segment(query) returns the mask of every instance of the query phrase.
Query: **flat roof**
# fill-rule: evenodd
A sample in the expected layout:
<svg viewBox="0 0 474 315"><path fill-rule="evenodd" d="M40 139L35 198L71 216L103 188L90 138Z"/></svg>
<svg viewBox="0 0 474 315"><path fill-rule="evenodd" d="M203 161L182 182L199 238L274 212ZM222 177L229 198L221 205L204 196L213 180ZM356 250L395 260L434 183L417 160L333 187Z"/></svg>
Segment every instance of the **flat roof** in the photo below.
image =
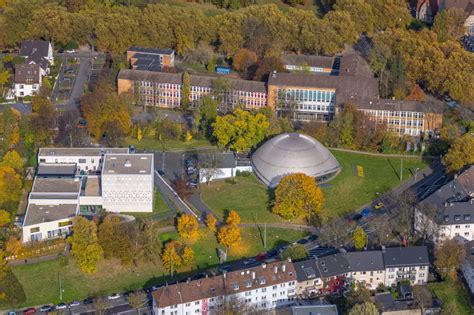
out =
<svg viewBox="0 0 474 315"><path fill-rule="evenodd" d="M89 176L86 178L85 195L86 196L100 196L100 184L99 177L97 176Z"/></svg>
<svg viewBox="0 0 474 315"><path fill-rule="evenodd" d="M149 54L170 55L174 53L174 50L172 49L164 48L166 49L160 48L154 48L135 46L133 46L128 49L129 52L136 52L148 54Z"/></svg>
<svg viewBox="0 0 474 315"><path fill-rule="evenodd" d="M153 154L106 154L105 156L102 174L104 175L123 174L148 174L152 173L153 169Z"/></svg>
<svg viewBox="0 0 474 315"><path fill-rule="evenodd" d="M81 181L78 177L74 178L65 177L61 178L41 177L36 177L33 186L31 193L79 193L81 186Z"/></svg>
<svg viewBox="0 0 474 315"><path fill-rule="evenodd" d="M39 176L74 176L76 169L76 164L74 163L60 163L62 164L56 163L40 163L38 166L36 175Z"/></svg>
<svg viewBox="0 0 474 315"><path fill-rule="evenodd" d="M40 148L39 151L38 156L99 156L108 153L116 153L120 154L125 153L129 153L128 148Z"/></svg>
<svg viewBox="0 0 474 315"><path fill-rule="evenodd" d="M30 203L28 206L23 226L28 226L38 224L45 222L49 222L61 220L75 217L77 211L78 205L76 204L45 205L39 205Z"/></svg>

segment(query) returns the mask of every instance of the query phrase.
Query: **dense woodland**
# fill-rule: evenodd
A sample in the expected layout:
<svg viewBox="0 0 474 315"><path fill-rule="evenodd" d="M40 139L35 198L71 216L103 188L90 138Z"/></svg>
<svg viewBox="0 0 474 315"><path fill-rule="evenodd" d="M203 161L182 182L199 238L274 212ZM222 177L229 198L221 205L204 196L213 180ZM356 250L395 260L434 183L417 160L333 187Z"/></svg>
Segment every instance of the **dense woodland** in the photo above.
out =
<svg viewBox="0 0 474 315"><path fill-rule="evenodd" d="M332 55L342 52L345 46L363 42L362 51L370 61L375 73L379 77L381 94L386 97L405 98L413 87L418 85L428 92L441 96L447 93L454 99L472 107L474 100L474 55L462 49L459 39L462 35L463 13L455 10L438 15L431 29L412 19L405 0L351 0L323 1L320 10L309 10L297 7L282 11L276 4L257 5L242 2L239 6L211 2L218 6L226 8L246 7L238 10L205 11L198 6L155 4L151 1L39 0L2 0L0 4L0 47L4 49L16 49L21 39L39 38L52 40L58 48L72 44L91 44L99 50L113 54L122 54L132 45L175 48L178 54L185 57L196 56L206 59L206 52L217 53L230 60L244 48L256 54L243 58L250 58L250 64L266 58L280 56L282 51L322 55ZM242 52L238 68L242 70L242 58Z"/></svg>

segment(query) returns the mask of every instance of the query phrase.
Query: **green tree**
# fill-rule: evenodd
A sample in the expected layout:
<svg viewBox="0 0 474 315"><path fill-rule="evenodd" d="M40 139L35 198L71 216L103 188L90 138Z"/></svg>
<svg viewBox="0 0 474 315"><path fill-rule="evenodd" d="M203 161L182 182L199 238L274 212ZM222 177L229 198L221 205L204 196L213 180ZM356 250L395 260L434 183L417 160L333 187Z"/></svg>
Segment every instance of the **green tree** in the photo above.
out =
<svg viewBox="0 0 474 315"><path fill-rule="evenodd" d="M1 211L0 209L0 227L4 227L5 226L11 222L11 214L7 211L2 209Z"/></svg>
<svg viewBox="0 0 474 315"><path fill-rule="evenodd" d="M74 218L73 225L73 235L67 239L71 246L71 253L74 258L83 272L88 273L94 273L96 270L96 265L102 256L103 255L103 251L98 241L96 224L92 221L90 221L83 217L79 216Z"/></svg>
<svg viewBox="0 0 474 315"><path fill-rule="evenodd" d="M190 106L190 78L189 73L185 71L183 74L183 78L182 79L183 83L182 88L182 109L184 110L188 110Z"/></svg>
<svg viewBox="0 0 474 315"><path fill-rule="evenodd" d="M237 152L243 152L255 147L259 143L263 140L267 133L269 127L269 123L266 117L260 113L254 114L237 108L233 113L223 116L218 116L213 126L214 130L212 134L216 137L219 147L223 148L227 148Z"/></svg>
<svg viewBox="0 0 474 315"><path fill-rule="evenodd" d="M202 134L209 139L211 139L213 131L212 126L214 123L218 114L217 111L218 104L216 100L214 100L210 95L204 95L198 102L198 109L195 113L195 123Z"/></svg>
<svg viewBox="0 0 474 315"><path fill-rule="evenodd" d="M300 244L295 244L286 248L280 255L281 259L284 260L290 258L294 261L294 260L298 260L306 258L308 256L308 252L305 246Z"/></svg>
<svg viewBox="0 0 474 315"><path fill-rule="evenodd" d="M97 235L99 244L103 250L104 258L109 259L113 257L117 257L121 249L128 240L122 232L121 229L121 220L119 216L113 215L107 215L103 221L99 226Z"/></svg>
<svg viewBox="0 0 474 315"><path fill-rule="evenodd" d="M354 144L354 114L351 110L346 110L344 113L342 123L342 127L340 133L340 140L341 144L349 148L353 148Z"/></svg>
<svg viewBox="0 0 474 315"><path fill-rule="evenodd" d="M463 136L456 139L451 147L443 158L443 162L451 172L459 170L466 165L474 164L474 137L468 133Z"/></svg>
<svg viewBox="0 0 474 315"><path fill-rule="evenodd" d="M349 315L379 315L379 313L375 305L371 302L365 302L363 303L354 305L349 312Z"/></svg>
<svg viewBox="0 0 474 315"><path fill-rule="evenodd" d="M439 42L444 42L450 39L458 40L463 36L466 30L465 29L464 24L468 15L463 9L459 8L449 8L441 11L436 14L433 25L432 30L437 34Z"/></svg>
<svg viewBox="0 0 474 315"><path fill-rule="evenodd" d="M353 239L355 247L358 250L363 250L364 248L367 244L367 235L364 230L361 226L358 226L355 230L353 235Z"/></svg>
<svg viewBox="0 0 474 315"><path fill-rule="evenodd" d="M315 219L321 221L324 217L322 211L322 206L324 201L324 197L321 189L317 186L314 178L301 173L296 173L285 176L278 185L275 191L275 203L272 209L272 212L288 220L300 217L305 216L310 220Z"/></svg>

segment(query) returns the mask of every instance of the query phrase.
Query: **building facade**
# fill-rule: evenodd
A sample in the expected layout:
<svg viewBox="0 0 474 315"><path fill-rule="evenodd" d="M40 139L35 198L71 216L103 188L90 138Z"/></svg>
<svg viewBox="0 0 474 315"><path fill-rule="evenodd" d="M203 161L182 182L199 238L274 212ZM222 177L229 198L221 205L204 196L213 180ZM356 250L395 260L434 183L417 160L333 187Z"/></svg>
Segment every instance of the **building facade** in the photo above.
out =
<svg viewBox="0 0 474 315"><path fill-rule="evenodd" d="M35 64L19 64L15 66L15 73L14 82L15 95L17 98L21 98L35 95L39 90L42 84L42 80L41 69L39 65Z"/></svg>
<svg viewBox="0 0 474 315"><path fill-rule="evenodd" d="M296 295L296 276L292 263L288 261L276 262L242 270L225 273L217 276L165 286L152 293L154 314L161 315L221 314L224 307L229 307L241 313L256 311L270 311L274 309L294 305Z"/></svg>
<svg viewBox="0 0 474 315"><path fill-rule="evenodd" d="M428 282L429 267L430 263L427 248L424 246L414 246L412 247L404 247L386 248L382 249L382 253L385 267L385 286L395 286L404 281L409 281L411 285L422 285Z"/></svg>

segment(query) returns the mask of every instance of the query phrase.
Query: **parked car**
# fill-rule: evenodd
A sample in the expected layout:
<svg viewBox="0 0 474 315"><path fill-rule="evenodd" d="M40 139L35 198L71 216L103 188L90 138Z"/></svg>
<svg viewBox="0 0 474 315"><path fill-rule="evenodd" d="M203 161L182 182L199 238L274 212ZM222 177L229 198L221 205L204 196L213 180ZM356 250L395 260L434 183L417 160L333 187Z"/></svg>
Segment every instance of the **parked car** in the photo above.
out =
<svg viewBox="0 0 474 315"><path fill-rule="evenodd" d="M256 259L254 258L250 258L243 261L244 265L248 265L256 262Z"/></svg>
<svg viewBox="0 0 474 315"><path fill-rule="evenodd" d="M272 257L278 255L278 251L274 249L275 250L271 250L267 252L267 256L270 257Z"/></svg>
<svg viewBox="0 0 474 315"><path fill-rule="evenodd" d="M9 311L5 314L10 315L15 315L18 314L14 311Z"/></svg>
<svg viewBox="0 0 474 315"><path fill-rule="evenodd" d="M94 301L95 300L91 297L89 297L85 299L84 298L83 303L84 305L88 305L93 303Z"/></svg>
<svg viewBox="0 0 474 315"><path fill-rule="evenodd" d="M57 309L55 310L62 310L67 308L67 305L64 303L60 303L58 304L57 304L55 308Z"/></svg>
<svg viewBox="0 0 474 315"><path fill-rule="evenodd" d="M356 213L356 214L352 216L351 220L356 221L360 220L363 216L362 214L358 213Z"/></svg>
<svg viewBox="0 0 474 315"><path fill-rule="evenodd" d="M186 171L187 175L191 175L195 172L195 168L192 166L188 166L186 169Z"/></svg>
<svg viewBox="0 0 474 315"><path fill-rule="evenodd" d="M198 185L198 180L196 179L189 179L186 185L189 187L194 188L196 188Z"/></svg>
<svg viewBox="0 0 474 315"><path fill-rule="evenodd" d="M130 145L129 148L129 153L134 154L136 153L136 147L134 145Z"/></svg>
<svg viewBox="0 0 474 315"><path fill-rule="evenodd" d="M317 240L318 236L314 234L312 234L312 235L308 237L308 240L312 242L316 240Z"/></svg>
<svg viewBox="0 0 474 315"><path fill-rule="evenodd" d="M80 301L72 301L69 305L70 309L72 307L76 307L80 305L81 304Z"/></svg>
<svg viewBox="0 0 474 315"><path fill-rule="evenodd" d="M376 209L380 209L384 207L385 206L384 203L380 202L378 203L373 207Z"/></svg>
<svg viewBox="0 0 474 315"><path fill-rule="evenodd" d="M65 53L72 54L76 52L74 49L69 49L65 51L67 52Z"/></svg>
<svg viewBox="0 0 474 315"><path fill-rule="evenodd" d="M301 239L296 242L297 243L301 245L307 244L309 241L306 239Z"/></svg>
<svg viewBox="0 0 474 315"><path fill-rule="evenodd" d="M23 313L25 315L29 315L34 314L38 311L34 308L29 308L23 311Z"/></svg>
<svg viewBox="0 0 474 315"><path fill-rule="evenodd" d="M39 310L41 312L51 312L53 309L51 305L46 305L42 306Z"/></svg>
<svg viewBox="0 0 474 315"><path fill-rule="evenodd" d="M219 267L219 271L222 272L229 272L231 270L231 266L227 265L228 266L223 266Z"/></svg>
<svg viewBox="0 0 474 315"><path fill-rule="evenodd" d="M370 209L369 208L364 208L361 212L360 214L362 217L366 217L370 215L371 213Z"/></svg>
<svg viewBox="0 0 474 315"><path fill-rule="evenodd" d="M109 301L110 300L114 300L120 298L120 294L116 293L114 293L112 294L107 297Z"/></svg>

